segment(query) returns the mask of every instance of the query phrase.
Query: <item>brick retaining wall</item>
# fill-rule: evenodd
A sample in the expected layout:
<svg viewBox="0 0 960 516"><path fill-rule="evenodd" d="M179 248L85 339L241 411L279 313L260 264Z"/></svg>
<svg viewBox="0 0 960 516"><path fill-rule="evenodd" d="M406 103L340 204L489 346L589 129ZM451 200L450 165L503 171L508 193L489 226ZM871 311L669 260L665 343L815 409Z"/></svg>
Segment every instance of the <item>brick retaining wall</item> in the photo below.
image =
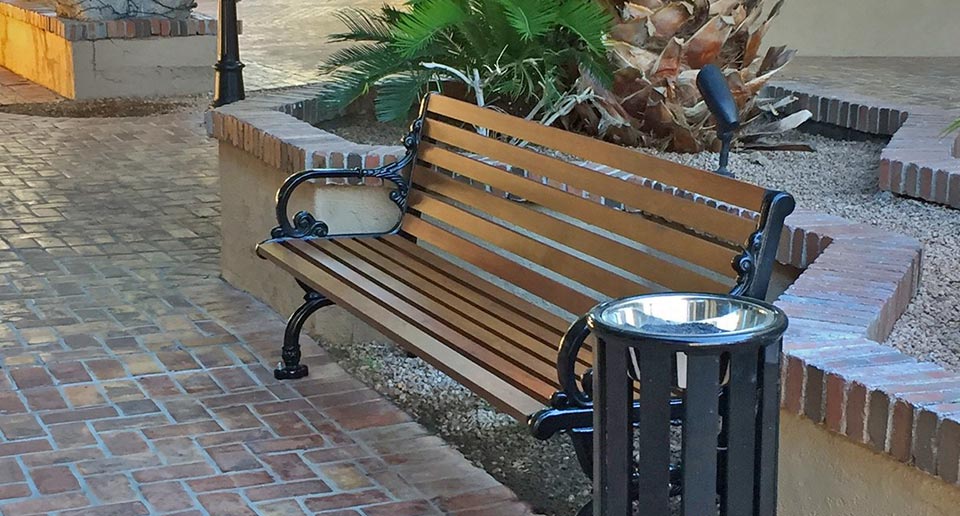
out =
<svg viewBox="0 0 960 516"><path fill-rule="evenodd" d="M819 87L800 83L784 82L767 88L767 94L779 97L793 95L799 100L786 109L787 113L807 109L813 114L813 121L875 135L893 137L882 152L878 178L879 189L960 209L960 138L944 137L942 132L960 113L929 109L913 106L899 106L845 92L828 92Z"/></svg>

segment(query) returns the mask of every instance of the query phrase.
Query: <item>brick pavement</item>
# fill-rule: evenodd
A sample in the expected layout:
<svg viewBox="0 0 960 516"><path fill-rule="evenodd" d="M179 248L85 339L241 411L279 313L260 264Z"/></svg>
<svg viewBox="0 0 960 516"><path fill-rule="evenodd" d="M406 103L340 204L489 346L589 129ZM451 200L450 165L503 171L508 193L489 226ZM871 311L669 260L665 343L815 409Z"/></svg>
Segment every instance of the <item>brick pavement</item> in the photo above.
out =
<svg viewBox="0 0 960 516"><path fill-rule="evenodd" d="M79 515L325 515L530 514L514 495L378 395L351 378L316 345L305 346L311 379L286 384L273 380L269 366L276 359L283 322L273 311L218 279L219 211L215 145L204 137L199 112L138 119L56 119L0 114L0 501L0 514L7 516L38 514Z"/></svg>
<svg viewBox="0 0 960 516"><path fill-rule="evenodd" d="M59 95L44 87L28 81L21 76L17 75L5 68L0 67L0 106L4 105L30 103L53 102L63 100Z"/></svg>

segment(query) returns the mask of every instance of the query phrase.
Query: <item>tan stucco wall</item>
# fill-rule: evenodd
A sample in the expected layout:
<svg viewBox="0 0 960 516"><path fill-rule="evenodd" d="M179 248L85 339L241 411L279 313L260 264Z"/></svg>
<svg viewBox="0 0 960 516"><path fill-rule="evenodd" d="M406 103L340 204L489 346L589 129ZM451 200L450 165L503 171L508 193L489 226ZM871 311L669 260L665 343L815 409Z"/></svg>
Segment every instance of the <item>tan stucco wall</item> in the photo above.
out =
<svg viewBox="0 0 960 516"><path fill-rule="evenodd" d="M948 484L919 470L854 443L794 414L782 413L779 479L779 516L955 516L960 514L960 488Z"/></svg>
<svg viewBox="0 0 960 516"><path fill-rule="evenodd" d="M34 26L18 20L0 16L0 65L32 81L42 85L68 98L74 98L74 85L73 60L74 46L68 41L52 33L40 30ZM83 42L86 49L91 50L90 42Z"/></svg>
<svg viewBox="0 0 960 516"><path fill-rule="evenodd" d="M271 263L256 256L255 246L269 235L271 229L277 225L274 209L276 192L285 178L284 174L248 154L222 142L219 146L219 164L221 184L221 227L222 245L221 266L223 278L232 285L248 292L286 316L302 303L303 292L290 275ZM387 197L389 190L385 188L340 186L314 187L302 184L290 204L290 213L310 207L317 218L328 223L332 232L386 231L396 222L397 210ZM306 328L312 333L318 333L324 338L348 342L369 341L383 338L375 331L335 306L320 310ZM278 358L280 340L278 335Z"/></svg>
<svg viewBox="0 0 960 516"><path fill-rule="evenodd" d="M764 42L773 45L786 45L798 49L801 55L810 56L960 56L960 0L786 0L779 17L775 20ZM772 5L776 2L769 0L765 3Z"/></svg>
<svg viewBox="0 0 960 516"><path fill-rule="evenodd" d="M212 91L214 83L214 71L212 66L216 59L216 35L195 35L179 37L165 37L138 39L103 39L90 42L76 42L75 46L84 43L93 45L90 53L75 51L76 98L133 97L166 96L200 94Z"/></svg>
<svg viewBox="0 0 960 516"><path fill-rule="evenodd" d="M216 35L204 35L134 39L104 39L92 41L69 41L55 34L18 20L0 16L0 65L67 98L78 99L116 97L142 97L202 94L212 91L214 75L212 65L216 60Z"/></svg>

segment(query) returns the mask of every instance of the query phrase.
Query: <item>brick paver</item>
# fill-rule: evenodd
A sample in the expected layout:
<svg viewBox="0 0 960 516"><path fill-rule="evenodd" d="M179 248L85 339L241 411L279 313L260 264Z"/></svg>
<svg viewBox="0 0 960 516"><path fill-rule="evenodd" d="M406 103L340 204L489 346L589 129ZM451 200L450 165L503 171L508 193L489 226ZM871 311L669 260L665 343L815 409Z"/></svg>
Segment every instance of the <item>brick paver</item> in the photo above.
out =
<svg viewBox="0 0 960 516"><path fill-rule="evenodd" d="M270 364L276 360L284 321L267 307L218 279L219 211L215 145L203 135L200 112L139 119L57 119L0 114L0 515L13 516L36 514L186 514L211 515L278 514L424 515L446 513L525 514L529 511L505 488L427 432L403 413L353 379L315 345L304 346L313 377L285 384L272 379ZM424 457L431 455L445 458L435 469Z"/></svg>
<svg viewBox="0 0 960 516"><path fill-rule="evenodd" d="M5 105L31 103L37 103L54 102L64 100L59 95L44 87L31 82L5 68L0 67L0 106Z"/></svg>

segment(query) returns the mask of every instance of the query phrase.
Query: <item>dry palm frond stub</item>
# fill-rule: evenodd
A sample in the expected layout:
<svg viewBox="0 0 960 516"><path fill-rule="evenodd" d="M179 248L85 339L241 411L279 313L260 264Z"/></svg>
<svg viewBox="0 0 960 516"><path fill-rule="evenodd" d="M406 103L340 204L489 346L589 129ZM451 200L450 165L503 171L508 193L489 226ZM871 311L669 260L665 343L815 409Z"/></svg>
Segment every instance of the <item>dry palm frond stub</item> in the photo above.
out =
<svg viewBox="0 0 960 516"><path fill-rule="evenodd" d="M789 62L797 51L772 46L761 57L761 41L785 0L780 0L764 15L763 0L638 0L631 2L602 0L616 16L616 23L607 40L616 71L613 85L606 89L584 70L578 83L580 90L592 92L591 100L577 106L576 115L564 120L570 128L596 133L611 141L633 146L640 145L681 152L698 152L719 147L714 122L696 86L696 76L704 65L714 63L722 70L739 108L742 127L739 137L746 140L756 136L752 130L761 129L762 133L777 132L795 127L810 117L804 111L773 123L751 125L765 112L774 114L793 99L762 98L758 95L770 79Z"/></svg>

